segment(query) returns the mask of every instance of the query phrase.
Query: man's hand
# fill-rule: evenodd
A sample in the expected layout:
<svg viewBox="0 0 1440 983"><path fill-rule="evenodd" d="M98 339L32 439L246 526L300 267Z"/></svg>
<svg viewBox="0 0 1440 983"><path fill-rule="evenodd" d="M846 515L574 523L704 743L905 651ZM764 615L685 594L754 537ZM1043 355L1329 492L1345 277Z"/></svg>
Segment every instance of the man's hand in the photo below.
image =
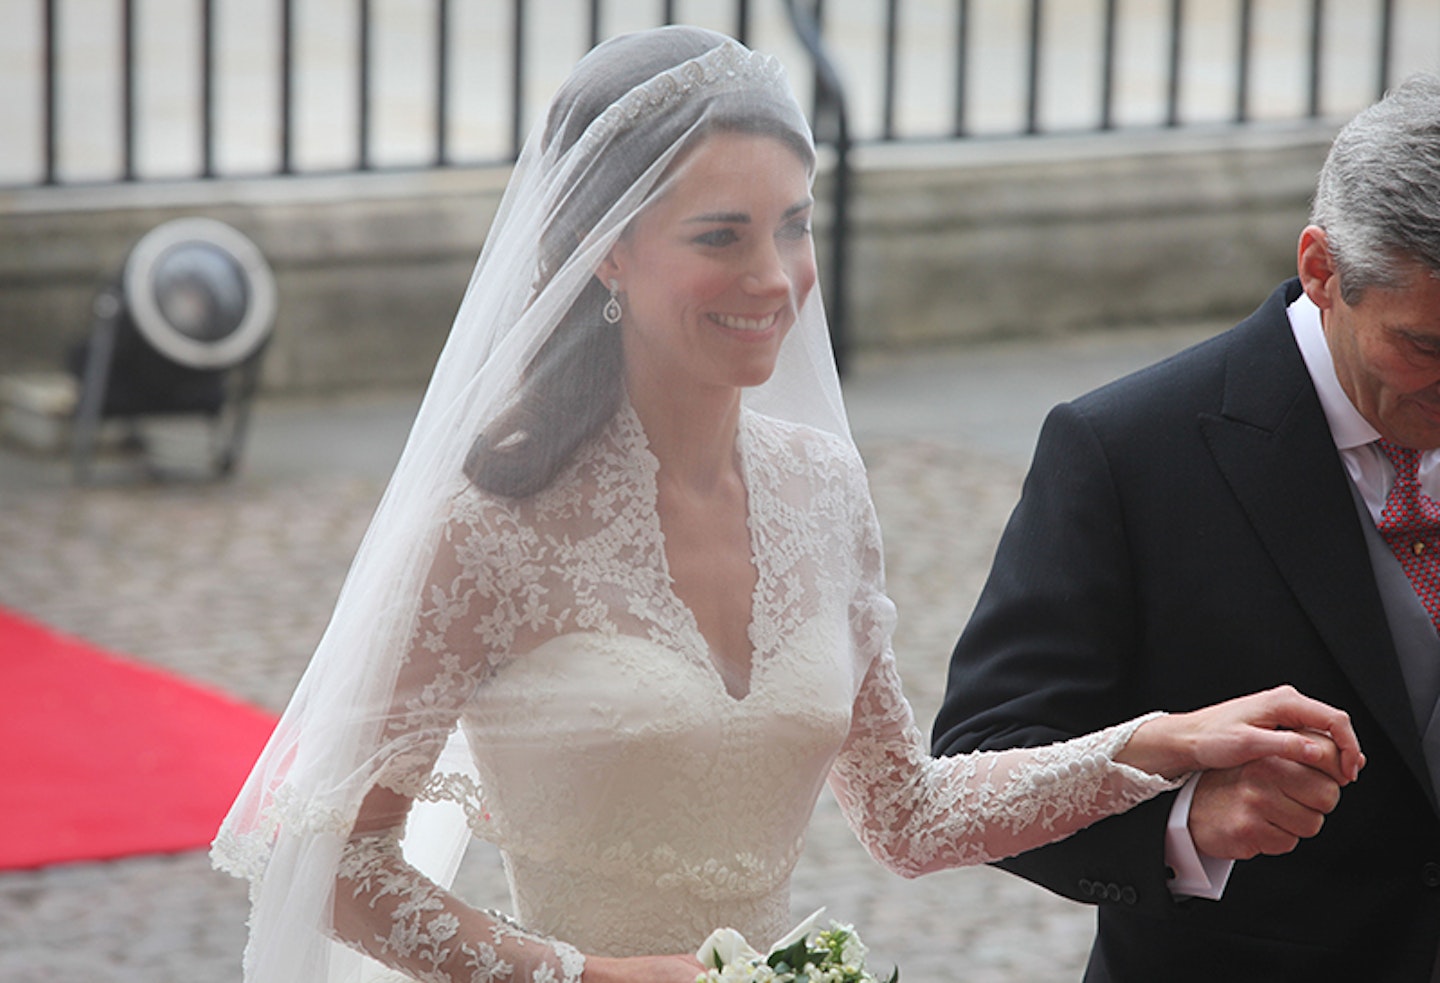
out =
<svg viewBox="0 0 1440 983"><path fill-rule="evenodd" d="M1314 767L1278 757L1267 757L1233 768L1205 772L1199 777L1189 815L1188 827L1195 845L1202 853L1220 859L1249 859L1259 854L1276 855L1292 851L1301 840L1318 834L1326 817L1338 804L1342 788L1333 775L1340 774L1339 753L1332 742L1311 734L1329 745L1327 759Z"/></svg>

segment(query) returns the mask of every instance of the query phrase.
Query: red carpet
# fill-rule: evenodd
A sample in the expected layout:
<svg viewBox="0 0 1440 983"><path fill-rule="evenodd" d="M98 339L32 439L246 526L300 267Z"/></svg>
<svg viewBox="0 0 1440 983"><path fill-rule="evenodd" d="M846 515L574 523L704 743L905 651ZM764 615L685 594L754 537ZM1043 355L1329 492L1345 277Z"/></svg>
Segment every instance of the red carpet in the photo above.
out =
<svg viewBox="0 0 1440 983"><path fill-rule="evenodd" d="M126 661L0 608L0 852L0 869L30 868L65 862L187 850L207 846L273 727L274 717L233 699L149 667Z"/></svg>

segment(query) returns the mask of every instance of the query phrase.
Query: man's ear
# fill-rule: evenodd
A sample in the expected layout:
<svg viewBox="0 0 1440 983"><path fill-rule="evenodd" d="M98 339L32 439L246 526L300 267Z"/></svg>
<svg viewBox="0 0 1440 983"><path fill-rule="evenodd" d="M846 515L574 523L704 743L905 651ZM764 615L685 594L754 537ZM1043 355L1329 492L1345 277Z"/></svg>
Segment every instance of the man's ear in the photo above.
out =
<svg viewBox="0 0 1440 983"><path fill-rule="evenodd" d="M1297 252L1297 266L1299 278L1306 294L1315 305L1323 311L1331 309L1340 300L1340 289L1339 274L1329 247L1326 232L1317 226L1307 225L1300 235Z"/></svg>

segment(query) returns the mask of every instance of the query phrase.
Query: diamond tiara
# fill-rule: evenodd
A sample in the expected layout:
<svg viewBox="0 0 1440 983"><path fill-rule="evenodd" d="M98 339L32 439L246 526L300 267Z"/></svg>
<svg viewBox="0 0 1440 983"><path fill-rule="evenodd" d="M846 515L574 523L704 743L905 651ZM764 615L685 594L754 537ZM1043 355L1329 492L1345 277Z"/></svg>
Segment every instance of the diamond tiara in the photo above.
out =
<svg viewBox="0 0 1440 983"><path fill-rule="evenodd" d="M597 117L587 129L580 142L583 149L588 150L641 120L661 113L700 89L719 89L731 84L770 87L786 98L791 98L786 82L784 68L777 58L747 49L730 40L693 59L657 75L631 90Z"/></svg>

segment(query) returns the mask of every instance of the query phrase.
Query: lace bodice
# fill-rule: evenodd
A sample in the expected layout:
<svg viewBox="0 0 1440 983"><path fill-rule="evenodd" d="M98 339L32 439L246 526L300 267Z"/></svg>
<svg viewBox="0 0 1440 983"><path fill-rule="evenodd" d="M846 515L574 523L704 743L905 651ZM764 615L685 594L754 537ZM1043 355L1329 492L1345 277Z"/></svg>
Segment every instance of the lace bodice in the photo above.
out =
<svg viewBox="0 0 1440 983"><path fill-rule="evenodd" d="M523 503L499 502L467 487L456 496L420 610L411 654L400 674L377 781L409 798L459 802L474 834L497 844L506 860L518 923L466 908L404 862L399 827L365 815L345 851L339 902L360 912L366 927L350 943L420 980L578 980L585 952L610 955L693 951L716 926L734 926L759 946L774 940L790 923L788 885L820 788L828 779L855 832L877 859L904 875L1005 857L1046 842L1174 785L1110 761L1139 721L1053 747L932 760L904 700L889 645L894 610L883 592L880 543L860 463L848 444L747 412L737 448L748 494L752 554L758 577L749 632L754 654L749 691L739 698L728 693L694 618L671 588L655 498L655 463L635 415L626 409L551 489ZM473 773L435 768L441 746L458 723L473 760Z"/></svg>

